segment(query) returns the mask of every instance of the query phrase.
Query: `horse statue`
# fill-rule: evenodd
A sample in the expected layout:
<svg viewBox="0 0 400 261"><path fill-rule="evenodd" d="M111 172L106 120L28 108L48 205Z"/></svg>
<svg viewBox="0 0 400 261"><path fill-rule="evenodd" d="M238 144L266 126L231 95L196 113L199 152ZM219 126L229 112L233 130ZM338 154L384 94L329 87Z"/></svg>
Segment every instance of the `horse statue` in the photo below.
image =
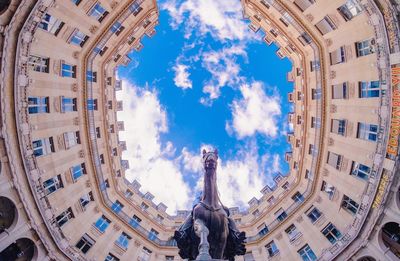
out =
<svg viewBox="0 0 400 261"><path fill-rule="evenodd" d="M207 249L212 259L222 259L234 261L234 255L244 255L246 251L244 243L246 238L245 232L239 232L233 220L230 216L229 209L222 204L219 197L216 179L216 174L218 155L218 151L210 152L203 151L203 164L205 172L204 177L204 184L202 197L199 203L194 206L192 212L174 234L174 238L179 249L179 254L183 259L196 260L205 260L201 258L195 259L199 254L200 246L204 246L203 238L200 241L200 235L198 230L206 230L207 234ZM206 226L202 229L201 226Z"/></svg>

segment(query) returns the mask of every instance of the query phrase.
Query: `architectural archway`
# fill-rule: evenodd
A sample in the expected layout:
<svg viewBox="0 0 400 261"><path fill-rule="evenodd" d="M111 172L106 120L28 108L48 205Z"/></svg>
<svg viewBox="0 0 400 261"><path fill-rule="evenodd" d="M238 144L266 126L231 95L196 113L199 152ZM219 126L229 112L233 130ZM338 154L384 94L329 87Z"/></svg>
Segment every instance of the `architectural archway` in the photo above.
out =
<svg viewBox="0 0 400 261"><path fill-rule="evenodd" d="M363 257L359 258L361 259L357 259L357 261L376 261L376 259L370 256L365 256Z"/></svg>
<svg viewBox="0 0 400 261"><path fill-rule="evenodd" d="M396 222L388 222L382 227L381 232L382 230L381 237L383 242L385 246L385 247L389 248L391 252L395 255L400 258L400 225Z"/></svg>
<svg viewBox="0 0 400 261"><path fill-rule="evenodd" d="M15 240L17 241L11 244L5 249L0 253L0 260L7 260L24 261L28 261L33 260L36 250L37 252L36 247L33 241L27 238L22 238L17 240Z"/></svg>
<svg viewBox="0 0 400 261"><path fill-rule="evenodd" d="M11 0L4 0L0 2L0 15L4 13L7 9L11 2Z"/></svg>
<svg viewBox="0 0 400 261"><path fill-rule="evenodd" d="M0 197L0 234L7 230L17 222L17 210L15 204L9 199L5 197Z"/></svg>

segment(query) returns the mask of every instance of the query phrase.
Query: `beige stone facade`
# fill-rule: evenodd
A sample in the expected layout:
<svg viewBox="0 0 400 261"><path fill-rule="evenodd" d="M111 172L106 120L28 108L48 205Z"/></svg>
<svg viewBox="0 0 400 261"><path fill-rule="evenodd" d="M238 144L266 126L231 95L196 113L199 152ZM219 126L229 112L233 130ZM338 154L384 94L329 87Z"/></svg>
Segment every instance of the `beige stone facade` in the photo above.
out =
<svg viewBox="0 0 400 261"><path fill-rule="evenodd" d="M123 110L123 103L116 99L116 92L121 89L121 82L116 79L116 67L129 64L128 52L144 48L140 39L153 36L158 20L158 8L155 0L10 0L0 7L1 86L0 195L0 255L18 253L20 260L180 260L172 235L189 211L178 211L176 216L167 215L165 204L155 204L151 192L141 192L139 182L130 183L123 177L130 164L120 158L127 144L120 140L117 132L124 129L124 123L117 120L117 111ZM290 175L276 178L276 187L264 187L262 198L253 198L246 213L231 207L234 219L248 235L247 254L237 260L366 260L398 260L400 256L400 241L392 232L394 224L400 224L400 202L398 160L400 85L399 2L386 0L242 0L244 18L249 19L249 30L265 32L264 42L268 45L274 42L279 48L277 56L291 59L293 68L286 78L296 86L287 98L295 110L288 117L295 130L287 136L293 150L285 155L290 165Z"/></svg>

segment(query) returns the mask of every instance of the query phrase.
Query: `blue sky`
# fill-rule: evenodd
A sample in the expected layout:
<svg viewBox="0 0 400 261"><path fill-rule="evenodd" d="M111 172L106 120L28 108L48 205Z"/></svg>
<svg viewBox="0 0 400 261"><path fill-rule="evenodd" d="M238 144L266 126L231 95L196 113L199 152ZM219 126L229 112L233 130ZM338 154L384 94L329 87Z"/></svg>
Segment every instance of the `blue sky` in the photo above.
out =
<svg viewBox="0 0 400 261"><path fill-rule="evenodd" d="M242 19L240 1L223 0L219 1L199 0L164 1L159 1L160 11L160 24L156 27L157 33L151 38L143 37L144 48L139 52L132 51L129 55L132 61L127 67L119 67L118 75L123 81L123 90L116 97L124 101L124 111L118 113L118 119L125 121L125 132L121 134L121 140L127 140L128 149L122 156L130 161L130 170L126 172L129 180L137 179L141 182L144 192L149 191L156 196L155 201L167 203L171 215L178 209L190 208L195 195L202 189L201 148L217 148L220 156L218 171L218 185L223 203L230 207L237 206L245 208L248 200L261 195L259 191L267 184L272 185L272 176L278 172L287 173L288 167L283 158L284 152L291 149L286 141L287 123L287 113L292 109L287 100L287 93L293 90L292 84L286 81L286 73L292 69L288 59L280 60L275 53L277 46L267 46L262 40L263 32L253 33L247 26L249 22Z"/></svg>

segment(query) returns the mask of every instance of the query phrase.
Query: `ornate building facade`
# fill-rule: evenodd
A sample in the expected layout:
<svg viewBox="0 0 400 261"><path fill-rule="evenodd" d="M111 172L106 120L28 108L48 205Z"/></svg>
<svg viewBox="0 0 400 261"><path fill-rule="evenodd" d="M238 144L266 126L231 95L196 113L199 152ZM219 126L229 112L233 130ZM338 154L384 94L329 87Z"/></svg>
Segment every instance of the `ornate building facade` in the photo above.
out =
<svg viewBox="0 0 400 261"><path fill-rule="evenodd" d="M152 192L141 192L139 183L126 181L124 173L130 166L121 156L127 144L119 139L118 132L124 129L124 123L117 120L117 111L123 110L123 103L116 99L116 92L121 90L121 82L116 79L116 67L130 63L127 53L144 48L140 39L154 35L159 12L156 0L7 0L0 3L0 76L1 120L0 149L0 260L180 260L175 243L172 239L173 232L183 221L189 211L178 211L176 216L167 215L165 204L154 204ZM243 12L251 30L265 32L264 42L279 46L277 56L290 58L293 67L286 79L294 83L294 90L287 95L295 110L288 117L295 130L287 138L293 149L284 156L290 165L290 175L275 177L275 187L265 186L262 198L252 198L246 212L231 207L231 212L240 229L246 231L248 253L239 260L398 260L400 256L400 196L398 164L398 145L400 130L400 1L393 0L242 0Z"/></svg>

